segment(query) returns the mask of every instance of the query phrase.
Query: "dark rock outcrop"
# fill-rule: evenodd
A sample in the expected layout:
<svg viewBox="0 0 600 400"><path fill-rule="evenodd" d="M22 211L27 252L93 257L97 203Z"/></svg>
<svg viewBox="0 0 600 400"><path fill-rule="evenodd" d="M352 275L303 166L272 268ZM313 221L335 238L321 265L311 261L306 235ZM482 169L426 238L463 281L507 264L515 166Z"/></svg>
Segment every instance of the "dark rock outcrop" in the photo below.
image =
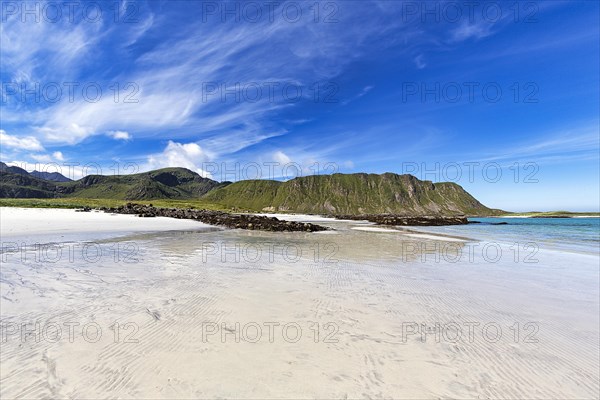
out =
<svg viewBox="0 0 600 400"><path fill-rule="evenodd" d="M405 226L434 226L457 225L469 224L467 217L463 216L408 216L393 214L366 214L364 215L333 215L333 217L337 219L360 220L365 220L382 225Z"/></svg>
<svg viewBox="0 0 600 400"><path fill-rule="evenodd" d="M312 232L328 230L328 228L310 223L292 222L280 220L274 217L260 216L249 214L233 214L219 211L169 208L158 208L151 205L144 205L131 203L127 203L126 205L114 208L100 208L100 210L107 212L121 214L133 214L142 217L155 217L160 216L181 219L191 219L212 225L223 226L230 228L284 232L291 232L295 231Z"/></svg>

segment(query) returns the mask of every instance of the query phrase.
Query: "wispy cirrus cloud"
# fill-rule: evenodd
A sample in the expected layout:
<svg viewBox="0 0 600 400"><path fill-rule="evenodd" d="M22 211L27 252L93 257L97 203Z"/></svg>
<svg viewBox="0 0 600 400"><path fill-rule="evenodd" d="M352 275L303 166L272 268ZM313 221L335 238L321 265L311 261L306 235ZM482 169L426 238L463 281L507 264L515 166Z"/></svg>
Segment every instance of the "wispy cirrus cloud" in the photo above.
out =
<svg viewBox="0 0 600 400"><path fill-rule="evenodd" d="M488 61L502 59L502 68L521 68L516 64L531 53L552 57L552 53L597 39L596 29L563 29L556 24L521 26L511 36L501 37L512 24L510 11L499 21L482 20L480 5L474 20L467 15L454 23L418 14L405 22L402 8L407 2L378 1L301 3L304 17L294 22L281 17L288 2L273 3L275 20L266 14L257 22L223 16L220 10L205 21L200 2L139 1L135 23L113 23L111 11L97 24L84 21L26 24L12 18L0 25L2 44L0 62L2 79L21 84L79 82L72 100L65 89L59 101L20 101L18 93L2 105L2 128L11 133L1 153L2 159L50 162L66 160L110 162L116 159L133 159L143 169L182 166L206 175L205 162L295 163L307 174L315 172L314 167L334 163L340 168L395 170L400 161L452 156L499 159L486 137L475 135L495 118L505 120L507 113L502 104L467 105L451 103L402 103L398 94L402 82L440 83L483 77L492 81L505 72ZM537 157L548 162L564 162L595 156L580 145L592 146L592 136L578 132L525 133L522 145L504 149L517 157ZM314 100L313 85L333 82L339 87L339 102L328 104ZM100 98L91 102L82 95L82 87L92 82L104 90ZM293 99L281 89L286 85L303 93ZM520 125L507 123L507 137L517 133ZM519 79L541 76L537 68ZM459 110L468 116L458 124L455 117ZM122 14L126 12L128 1L119 1ZM232 2L210 2L227 8ZM464 147L481 151L465 155ZM574 92L554 90L556 96ZM541 102L539 115L548 111ZM527 60L536 67L538 60Z"/></svg>
<svg viewBox="0 0 600 400"><path fill-rule="evenodd" d="M266 18L259 22L225 23L217 19L206 23L193 22L179 27L177 35L160 37L156 35L170 19L162 15L158 18L150 11L136 24L84 23L49 23L25 24L13 19L3 26L3 38L7 37L8 45L3 47L3 67L12 77L23 76L43 83L50 79L62 81L97 82L106 91L98 101L87 101L78 96L73 100L63 96L57 104L18 105L7 111L9 122L29 121L28 134L36 136L40 141L54 144L76 145L92 136L118 131L128 132L130 137L147 137L164 130L173 131L175 137L199 140L219 134L225 136L232 132L232 139L238 138L240 129L262 129L264 120L283 109L295 106L280 88L290 82L303 92L299 100L310 101L309 87L316 81L335 78L350 63L365 53L376 37L396 23L388 17L386 26L366 24L351 26L365 17L379 22L386 18L382 11L368 6L361 11L344 7L344 23L316 23L309 17L294 23L278 17L274 22ZM86 68L91 62L103 60L114 51L111 45L125 36L125 43L119 43L120 55L129 59L128 69L97 71L90 75ZM140 89L135 93L135 102L116 101L107 87L115 82L123 83L132 82ZM224 92L236 91L237 83L243 88L260 86L262 91L257 100L232 100L236 94L222 96ZM217 85L217 93L207 94L207 85ZM152 46L144 46L147 35L153 35ZM254 135L250 133L246 136L269 139L269 134ZM162 10L175 18L176 12L166 7ZM284 126L268 130L285 131ZM303 12L310 16L307 4Z"/></svg>
<svg viewBox="0 0 600 400"><path fill-rule="evenodd" d="M458 42L470 39L474 39L476 40L484 38L493 34L494 25L490 22L481 20L475 22L463 21L454 29L451 30L451 42Z"/></svg>
<svg viewBox="0 0 600 400"><path fill-rule="evenodd" d="M598 122L592 123L554 131L538 133L536 140L529 139L523 140L519 145L507 147L500 152L496 150L492 155L483 156L479 155L476 159L481 162L502 162L509 163L516 160L521 161L525 160L530 162L543 163L554 163L590 160L598 160L600 157L600 139L598 135Z"/></svg>
<svg viewBox="0 0 600 400"><path fill-rule="evenodd" d="M373 86L369 85L367 86L366 86L356 95L348 99L341 102L342 105L346 105L353 101L354 101L364 96L374 88Z"/></svg>

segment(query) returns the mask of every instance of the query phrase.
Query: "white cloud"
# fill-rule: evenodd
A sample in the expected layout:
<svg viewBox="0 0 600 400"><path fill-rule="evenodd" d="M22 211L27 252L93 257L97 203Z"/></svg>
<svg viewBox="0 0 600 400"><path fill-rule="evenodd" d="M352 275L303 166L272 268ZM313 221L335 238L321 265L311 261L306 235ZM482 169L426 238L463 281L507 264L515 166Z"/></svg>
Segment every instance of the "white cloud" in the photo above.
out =
<svg viewBox="0 0 600 400"><path fill-rule="evenodd" d="M37 138L29 136L25 137L18 137L11 135L7 134L5 130L0 130L0 144L9 148L31 151L44 151L44 148L38 140Z"/></svg>
<svg viewBox="0 0 600 400"><path fill-rule="evenodd" d="M488 21L483 20L481 21L472 22L462 21L459 26L451 31L451 42L458 42L473 38L477 40L488 36L492 34L492 28L494 24Z"/></svg>
<svg viewBox="0 0 600 400"><path fill-rule="evenodd" d="M56 151L51 154L30 154L30 157L34 160L43 163L55 163L58 161L63 161L65 160L63 155L61 151Z"/></svg>
<svg viewBox="0 0 600 400"><path fill-rule="evenodd" d="M99 79L123 83L134 82L140 90L133 96L138 103L115 102L110 89L103 87L104 94L98 102L90 103L78 98L71 102L65 94L57 104L47 104L31 112L11 107L2 114L12 122L29 124L32 132L45 143L75 145L94 135L107 135L116 140L130 140L134 131L136 138L156 135L157 130L173 132L172 140L162 154L149 156L158 164L181 157L191 165L195 165L185 150L176 148L182 141L197 143L206 159L235 153L286 132L288 123L273 124L272 114L295 105L282 100L281 93L272 100L266 88L258 102L222 101L221 96L203 97L203 86L206 82L253 84L293 82L304 87L304 97L311 96L309 88L317 81L333 80L352 63L377 47L395 46L402 41L410 40L410 46L399 47L396 51L414 55L412 48L423 42L422 27L409 26L392 17L399 7L391 2L375 2L362 8L338 4L345 8L335 15L341 23L316 23L310 18L303 18L295 24L279 17L275 23L264 17L259 23L216 23L181 25L177 35L163 35L152 47L132 45L142 41L148 32L163 29L168 17L160 14L142 16L139 24L23 24L13 18L1 27L3 38L1 67L10 76L25 80L67 82L85 78L89 80ZM100 61L107 55L113 57L112 51L118 52L126 69L103 69L99 76L89 76L89 63ZM453 34L456 40L485 34L485 26L459 26ZM368 85L342 104L347 104L365 95L373 88ZM308 2L302 14L308 16L313 14ZM284 5L278 5L273 14L282 15ZM421 66L422 60L419 55L414 63Z"/></svg>
<svg viewBox="0 0 600 400"><path fill-rule="evenodd" d="M56 159L58 161L64 161L64 157L62 152L58 151L56 151L52 154L55 160Z"/></svg>
<svg viewBox="0 0 600 400"><path fill-rule="evenodd" d="M414 59L415 64L418 69L424 69L427 65L423 60L424 56L421 54L417 56Z"/></svg>
<svg viewBox="0 0 600 400"><path fill-rule="evenodd" d="M349 7L339 14L345 21L339 24L315 24L311 18L303 18L295 24L279 17L274 23L265 17L257 23L182 25L178 35L164 36L162 41L145 53L135 53L132 44L141 40L148 31L161 29L167 18L150 14L142 17L140 24L74 24L70 25L41 23L32 27L13 21L2 29L7 31L7 45L3 42L3 70L10 74L45 81L74 81L85 73L83 67L90 60L106 55L106 48L122 52L123 57L133 57L126 72L110 78L121 83L135 82L140 90L135 95L136 103L114 102L111 90L103 87L104 94L98 102L90 103L77 98L71 102L65 94L57 104L48 104L32 112L15 112L14 107L6 112L14 123L26 122L39 137L57 144L76 145L90 136L113 132L135 132L136 138L154 134L156 129L169 130L189 140L198 141L217 133L227 139L233 131L232 144L240 130L240 122L258 128L251 136L262 141L272 137L262 132L282 132L286 126L265 127L274 120L270 116L282 108L295 106L285 100L281 89L273 100L267 88L257 102L241 101L221 101L219 94L206 99L203 95L203 84L210 82L247 85L277 82L281 85L292 82L303 87L303 96L308 98L315 80L321 81L334 78L350 63L370 50L372 45L385 46L384 42L373 40L379 35L390 31L391 25L400 26L398 21L388 18L385 26L359 23L365 19L380 21L390 13L373 6L359 11ZM122 49L115 50L112 42L117 39ZM280 15L284 5L278 5L275 14ZM310 16L312 11L306 6L303 12ZM194 132L194 138L184 132ZM118 140L128 140L123 137L113 137ZM255 144L252 139L243 143Z"/></svg>
<svg viewBox="0 0 600 400"><path fill-rule="evenodd" d="M36 161L43 163L50 163L53 161L51 156L47 154L31 154L30 157Z"/></svg>
<svg viewBox="0 0 600 400"><path fill-rule="evenodd" d="M128 132L124 131L110 131L106 133L109 135L107 136L109 136L116 140L123 140L127 141L132 139L131 135Z"/></svg>
<svg viewBox="0 0 600 400"><path fill-rule="evenodd" d="M151 155L148 157L146 165L143 166L142 170L150 170L171 167L181 167L189 169L196 172L205 177L210 177L210 174L201 168L202 163L207 162L208 157L204 150L196 143L181 143L169 141L165 149L160 153Z"/></svg>
<svg viewBox="0 0 600 400"><path fill-rule="evenodd" d="M292 162L291 158L283 152L282 151L278 151L274 153L273 158L274 160L282 165L284 165L288 164Z"/></svg>
<svg viewBox="0 0 600 400"><path fill-rule="evenodd" d="M47 140L55 143L76 144L90 136L111 131L120 131L127 132L134 129L151 129L179 127L185 123L190 116L193 100L184 94L175 91L152 94L139 90L139 103L115 103L111 96L105 96L95 103L84 102L64 102L54 107L47 108L38 112L33 119L41 124L35 129Z"/></svg>

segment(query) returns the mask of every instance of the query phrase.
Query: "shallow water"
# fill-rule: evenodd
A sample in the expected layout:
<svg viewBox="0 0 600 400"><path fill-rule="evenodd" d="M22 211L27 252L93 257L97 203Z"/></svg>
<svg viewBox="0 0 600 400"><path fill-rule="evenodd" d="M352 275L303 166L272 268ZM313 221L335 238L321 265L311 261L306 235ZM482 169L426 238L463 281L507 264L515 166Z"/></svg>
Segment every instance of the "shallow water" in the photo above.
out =
<svg viewBox="0 0 600 400"><path fill-rule="evenodd" d="M441 227L429 227L421 229L426 231L466 236L474 239L510 243L524 243L531 242L537 244L540 248L551 250L575 251L591 254L600 254L600 218L469 218L469 221L481 222L477 224Z"/></svg>

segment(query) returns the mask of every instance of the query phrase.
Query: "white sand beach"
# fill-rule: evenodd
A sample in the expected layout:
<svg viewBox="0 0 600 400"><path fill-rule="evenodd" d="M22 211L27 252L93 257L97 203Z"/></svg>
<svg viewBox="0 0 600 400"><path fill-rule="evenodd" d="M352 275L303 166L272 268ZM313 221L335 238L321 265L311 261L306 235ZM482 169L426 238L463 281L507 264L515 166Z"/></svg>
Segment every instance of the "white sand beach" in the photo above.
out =
<svg viewBox="0 0 600 400"><path fill-rule="evenodd" d="M0 207L2 222L0 233L3 238L25 237L33 235L37 236L58 237L67 234L90 235L106 233L110 235L137 232L146 232L172 230L195 230L211 228L210 226L196 221L174 219L162 217L150 218L139 218L134 215L113 214L96 211L92 212L76 212L71 209L16 208L10 207Z"/></svg>
<svg viewBox="0 0 600 400"><path fill-rule="evenodd" d="M70 210L1 208L2 260L0 280L2 343L0 378L0 398L156 398L501 398L506 399L597 398L599 358L598 256L538 252L535 264L516 257L508 248L500 259L485 259L480 246L439 236L413 233L383 234L367 227L356 231L356 221L318 220L336 229L335 235L214 229L194 221L76 212ZM41 252L34 243L53 243L52 251ZM316 220L312 217L293 216L299 220Z"/></svg>

